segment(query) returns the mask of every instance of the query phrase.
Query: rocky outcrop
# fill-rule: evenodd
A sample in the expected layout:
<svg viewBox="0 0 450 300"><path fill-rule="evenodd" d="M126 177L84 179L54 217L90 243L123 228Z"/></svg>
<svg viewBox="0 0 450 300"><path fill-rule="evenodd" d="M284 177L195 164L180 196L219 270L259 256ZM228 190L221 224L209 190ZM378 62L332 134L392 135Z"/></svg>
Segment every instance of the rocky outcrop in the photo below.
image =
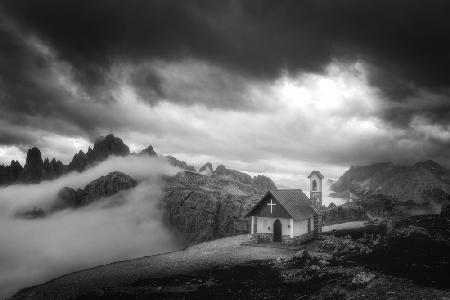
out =
<svg viewBox="0 0 450 300"><path fill-rule="evenodd" d="M197 172L196 171L195 167L187 164L186 162L179 160L172 156L167 156L165 157L170 164L176 167L178 167L185 170L193 172Z"/></svg>
<svg viewBox="0 0 450 300"><path fill-rule="evenodd" d="M351 192L356 195L365 197L374 194L386 195L395 198L398 202L425 205L429 204L433 201L439 203L443 200L441 196L450 193L450 171L433 161L426 161L417 163L411 166L398 166L391 163L380 163L366 166L352 167L341 176L338 181L331 186L332 190L341 195L347 195Z"/></svg>
<svg viewBox="0 0 450 300"><path fill-rule="evenodd" d="M277 188L275 184L269 177L262 175L258 175L252 178L252 186L259 191L260 194L262 194L268 191L269 190L276 190Z"/></svg>
<svg viewBox="0 0 450 300"><path fill-rule="evenodd" d="M120 156L126 156L130 154L129 147L123 143L122 139L116 137L112 134L106 135L108 136L98 138L95 142L92 151L87 153L88 159L90 163L103 161L111 155Z"/></svg>
<svg viewBox="0 0 450 300"><path fill-rule="evenodd" d="M21 176L22 181L28 183L39 183L43 179L44 171L44 164L42 159L40 150L35 147L28 150L27 155L26 162L23 170Z"/></svg>
<svg viewBox="0 0 450 300"><path fill-rule="evenodd" d="M213 173L222 176L226 176L234 179L245 184L251 184L252 180L251 176L245 173L239 171L228 169L224 166L223 165L219 165Z"/></svg>
<svg viewBox="0 0 450 300"><path fill-rule="evenodd" d="M175 176L165 178L165 196L163 200L166 214L165 219L167 224L178 232L182 238L184 238L187 244L192 244L220 237L238 234L248 233L248 221L243 217L249 208L260 198L257 192L251 185L247 185L230 180L215 176L207 176L195 173L185 172L187 173L180 173Z"/></svg>
<svg viewBox="0 0 450 300"><path fill-rule="evenodd" d="M213 173L213 167L211 163L209 162L208 162L202 166L199 170L199 174L200 173L207 176L211 176Z"/></svg>
<svg viewBox="0 0 450 300"><path fill-rule="evenodd" d="M197 243L203 241L231 235L249 233L248 220L244 217L246 213L260 198L261 194L270 189L276 189L275 183L266 176L257 176L253 180L248 174L224 168L226 172L214 172L211 176L190 172L179 173L175 176L165 178L165 194L164 203L166 210L166 221L170 227L174 228L185 239L187 244ZM206 166L202 171L208 171ZM229 174L238 174L238 176L233 176Z"/></svg>
<svg viewBox="0 0 450 300"><path fill-rule="evenodd" d="M157 153L156 153L151 145L148 146L148 147L143 150L138 154L142 155L146 155L152 157L157 157Z"/></svg>
<svg viewBox="0 0 450 300"><path fill-rule="evenodd" d="M100 177L86 185L84 189L74 189L69 187L65 187L60 190L55 201L52 206L45 210L39 207L35 207L31 209L27 209L21 210L15 213L15 217L29 219L45 217L48 214L57 211L69 208L76 208L87 205L99 199L113 195L121 191L135 187L137 184L136 180L121 172L115 171Z"/></svg>
<svg viewBox="0 0 450 300"><path fill-rule="evenodd" d="M52 209L53 210L59 210L68 208L72 208L79 207L84 196L85 195L83 190L79 189L77 191L69 187L64 187L59 191L57 199Z"/></svg>
<svg viewBox="0 0 450 300"><path fill-rule="evenodd" d="M86 205L100 198L110 196L120 191L129 189L134 187L137 185L137 181L128 175L121 172L116 171L110 173L95 180L89 183L84 189L84 195L80 201L80 205Z"/></svg>

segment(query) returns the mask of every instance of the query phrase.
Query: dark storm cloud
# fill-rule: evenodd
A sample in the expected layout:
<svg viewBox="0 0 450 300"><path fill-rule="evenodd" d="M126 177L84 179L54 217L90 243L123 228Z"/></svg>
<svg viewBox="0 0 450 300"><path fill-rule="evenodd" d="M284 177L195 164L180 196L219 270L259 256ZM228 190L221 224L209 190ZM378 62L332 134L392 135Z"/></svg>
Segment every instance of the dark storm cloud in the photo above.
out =
<svg viewBox="0 0 450 300"><path fill-rule="evenodd" d="M93 125L89 114L80 110L75 100L62 88L55 83L56 79L52 73L52 62L43 54L39 52L32 40L26 39L6 19L0 19L0 101L1 108L0 113L1 126L0 133L0 144L16 144L19 137L24 143L29 144L39 138L26 131L36 128L37 124L42 129L49 129L53 132L71 133L79 133L80 131L92 129ZM76 124L76 130L72 124Z"/></svg>
<svg viewBox="0 0 450 300"><path fill-rule="evenodd" d="M140 130L147 125L145 116L136 120L110 104L116 102L113 93L123 82L114 82L122 67L126 72L125 80L143 98L153 104L162 99L183 104L184 111L198 103L226 114L230 111L261 112L264 105L255 100L275 96L268 91L275 80L286 74L295 79L301 72L327 73L330 62L340 64L362 62L367 72L369 83L383 91L377 98L376 109L365 110L354 103L351 118L381 117L396 129L408 131L416 117L423 117L426 131L429 124L447 128L449 112L450 18L450 1L366 1L362 0L256 1L148 1L88 0L70 1L48 0L5 0L0 3L0 14L9 25L0 27L0 81L1 121L6 124L0 132L0 144L19 143L11 136L11 131L28 145L34 137L31 127L62 135L72 135L92 138L107 131L125 131ZM80 87L80 94L69 92L54 73L56 63L66 68L74 85ZM30 40L32 36L49 49L51 55L44 54ZM260 90L253 99L248 94L249 85ZM152 130L167 133L167 129L151 124ZM177 110L178 118L187 117ZM172 113L176 108L168 105Z"/></svg>
<svg viewBox="0 0 450 300"><path fill-rule="evenodd" d="M333 59L350 60L361 59L376 67L371 74L372 83L379 85L391 100L400 100L413 93L418 88L428 88L440 93L449 87L450 35L449 1L363 1L359 0L289 1L127 1L103 0L99 1L11 0L3 3L9 15L26 28L36 33L56 49L60 57L75 66L80 78L90 87L103 82L104 73L114 61L121 60L135 62L157 58L173 60L187 56L206 60L254 77L273 77L279 75L281 70L319 72ZM150 80L149 87L158 89L158 78L147 78L137 80Z"/></svg>

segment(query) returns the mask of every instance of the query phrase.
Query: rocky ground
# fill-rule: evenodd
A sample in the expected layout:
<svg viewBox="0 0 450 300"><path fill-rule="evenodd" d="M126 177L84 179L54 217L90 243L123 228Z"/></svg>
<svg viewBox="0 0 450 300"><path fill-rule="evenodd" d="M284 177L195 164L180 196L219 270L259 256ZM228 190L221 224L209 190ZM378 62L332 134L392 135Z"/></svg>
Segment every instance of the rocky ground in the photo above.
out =
<svg viewBox="0 0 450 300"><path fill-rule="evenodd" d="M271 244L251 246L249 235L226 238L200 244L181 251L103 266L63 276L43 285L26 289L17 294L13 299L54 299L208 299L383 299L450 299L450 270L449 265L450 245L442 225L449 223L435 215L397 223L398 227L390 228L387 235L371 233L361 236L360 231L350 232L355 235L325 234L321 240L316 240L302 246L300 251L285 249Z"/></svg>

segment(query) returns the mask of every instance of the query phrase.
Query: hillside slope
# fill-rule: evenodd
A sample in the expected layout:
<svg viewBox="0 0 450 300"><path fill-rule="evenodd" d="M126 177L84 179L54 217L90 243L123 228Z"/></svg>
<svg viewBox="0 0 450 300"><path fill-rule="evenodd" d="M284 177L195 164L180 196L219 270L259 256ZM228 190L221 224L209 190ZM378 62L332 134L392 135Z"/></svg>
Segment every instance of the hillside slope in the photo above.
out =
<svg viewBox="0 0 450 300"><path fill-rule="evenodd" d="M261 184L261 176L253 178L248 177L234 177L229 175L230 172L238 172L231 170L226 174L214 172L209 176L187 171L178 173L175 177L165 177L165 192L164 203L166 215L166 221L170 227L175 229L188 245L216 238L232 235L249 233L249 222L242 218L248 210L268 189L276 188L272 181L266 177L267 184ZM245 178L243 183L239 178ZM222 172L225 167L221 166Z"/></svg>

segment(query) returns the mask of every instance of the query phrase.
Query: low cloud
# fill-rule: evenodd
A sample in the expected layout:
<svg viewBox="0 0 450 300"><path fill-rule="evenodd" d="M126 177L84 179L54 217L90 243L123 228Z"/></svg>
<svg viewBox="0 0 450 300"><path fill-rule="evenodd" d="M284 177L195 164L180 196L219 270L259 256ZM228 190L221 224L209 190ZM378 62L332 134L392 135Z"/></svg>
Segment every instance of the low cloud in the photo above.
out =
<svg viewBox="0 0 450 300"><path fill-rule="evenodd" d="M162 160L143 157L115 158L109 159L97 166L82 173L72 173L53 181L30 185L16 185L0 189L0 298L8 296L20 288L41 283L54 277L77 270L101 264L174 250L180 246L172 234L162 223L162 211L158 203L162 196L160 175L172 175L178 171ZM140 182L137 187L120 193L115 196L79 209L69 209L52 214L42 219L26 220L13 218L14 212L21 208L44 207L54 201L57 192L62 186L82 187L93 179L115 170L121 171L130 175ZM122 205L109 207L101 204L119 197L123 201Z"/></svg>

